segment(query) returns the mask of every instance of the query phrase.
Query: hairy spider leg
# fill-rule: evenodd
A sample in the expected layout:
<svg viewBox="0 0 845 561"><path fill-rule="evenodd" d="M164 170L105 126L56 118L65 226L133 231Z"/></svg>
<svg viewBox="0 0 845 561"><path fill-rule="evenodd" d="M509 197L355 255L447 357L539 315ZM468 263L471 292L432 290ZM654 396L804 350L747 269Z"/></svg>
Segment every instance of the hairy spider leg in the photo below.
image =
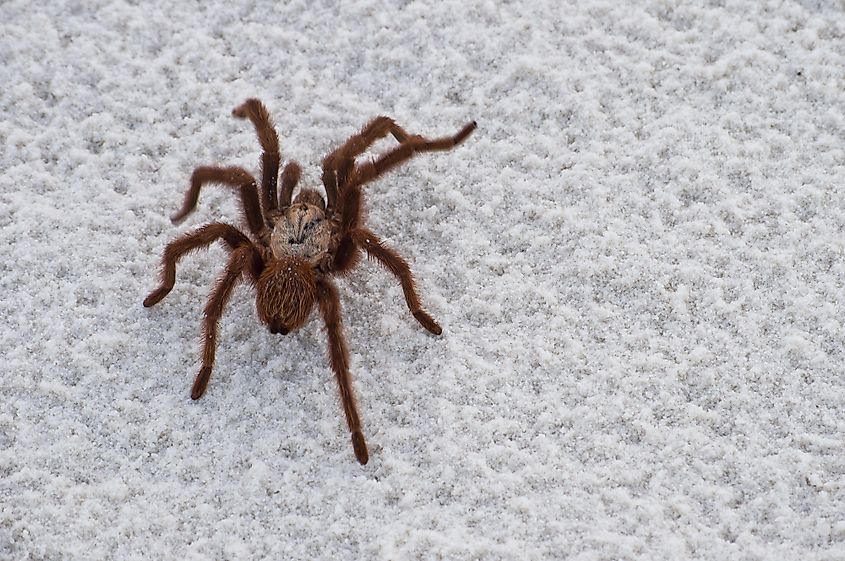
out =
<svg viewBox="0 0 845 561"><path fill-rule="evenodd" d="M143 303L144 307L151 307L163 299L172 289L175 284L176 274L176 266L179 260L187 254L198 249L204 249L217 240L222 240L231 252L243 246L253 247L252 243L248 237L234 227L224 223L209 223L170 242L165 248L162 259L161 280L161 285L147 296Z"/></svg>
<svg viewBox="0 0 845 561"><path fill-rule="evenodd" d="M344 189L339 201L339 220L337 229L339 240L332 259L332 268L334 272L342 274L351 271L360 261L360 252L349 234L350 231L358 227L363 220L362 214L363 196L361 186L354 185Z"/></svg>
<svg viewBox="0 0 845 561"><path fill-rule="evenodd" d="M350 232L350 236L356 245L363 248L367 253L369 257L375 259L392 273L398 279L403 290L405 300L410 312L425 329L436 335L440 335L442 330L439 324L422 308L412 273L408 264L399 253L385 244L371 231L365 228L358 228Z"/></svg>
<svg viewBox="0 0 845 561"><path fill-rule="evenodd" d="M250 271L250 266L254 258L255 249L251 246L243 245L232 251L223 274L218 280L212 293L204 309L202 366L191 389L191 398L195 400L199 399L205 391L208 384L215 360L219 322L225 307L231 296L233 289L242 278L244 273Z"/></svg>
<svg viewBox="0 0 845 561"><path fill-rule="evenodd" d="M296 162L292 161L287 163L282 173L282 187L279 199L279 208L283 210L290 206L294 188L300 179L301 173L301 168Z"/></svg>
<svg viewBox="0 0 845 561"><path fill-rule="evenodd" d="M323 161L323 173L322 178L327 195L329 209L335 209L337 197L342 191L347 182L349 174L354 167L355 159L378 140L391 133L397 141L402 142L410 136L389 117L379 116L370 121L356 134L351 137L342 145L329 154Z"/></svg>
<svg viewBox="0 0 845 561"><path fill-rule="evenodd" d="M417 153L435 151L443 151L452 148L464 140L478 127L474 121L464 126L459 132L452 136L430 139L419 136L410 136L398 146L372 161L355 166L351 172L348 179L347 188L352 185L362 185L379 177L387 171L408 160Z"/></svg>
<svg viewBox="0 0 845 561"><path fill-rule="evenodd" d="M357 409L349 367L349 354L343 332L340 311L340 303L337 290L332 282L326 278L320 278L317 282L317 292L319 306L326 328L331 366L337 380L342 404L347 424L350 431L354 452L357 459L362 465L368 463L368 453L366 443L361 428L361 423Z"/></svg>
<svg viewBox="0 0 845 561"><path fill-rule="evenodd" d="M351 271L360 260L357 248L347 233L358 227L362 221L363 205L360 186L375 179L390 169L406 161L419 152L448 150L466 139L478 127L474 121L467 124L455 135L433 139L427 139L418 135L410 135L387 117L378 117L372 121L324 160L324 181L328 196L332 186L342 187L336 202L329 202L329 206L335 204L340 215L339 233L340 237L333 259L333 268L340 273ZM354 166L354 158L370 144L390 132L402 144L373 161L358 166ZM434 321L418 318L429 331L439 328Z"/></svg>
<svg viewBox="0 0 845 561"><path fill-rule="evenodd" d="M254 126L262 149L261 162L261 201L265 215L278 209L277 184L280 162L279 138L268 110L260 100L253 98L249 98L241 105L235 108L232 113L235 117L249 119Z"/></svg>
<svg viewBox="0 0 845 561"><path fill-rule="evenodd" d="M208 183L225 185L236 189L240 196L242 211L251 232L260 239L269 238L270 233L263 218L255 180L253 176L240 167L217 167L203 166L195 169L191 177L190 186L186 194L182 208L170 218L173 223L178 225L196 207L201 187Z"/></svg>

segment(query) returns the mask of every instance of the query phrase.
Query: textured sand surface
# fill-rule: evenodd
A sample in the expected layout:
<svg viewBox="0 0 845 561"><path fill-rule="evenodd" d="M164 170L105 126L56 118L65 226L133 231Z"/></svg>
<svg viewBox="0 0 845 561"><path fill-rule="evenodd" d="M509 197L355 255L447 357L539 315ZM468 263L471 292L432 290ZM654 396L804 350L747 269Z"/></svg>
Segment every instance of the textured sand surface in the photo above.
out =
<svg viewBox="0 0 845 561"><path fill-rule="evenodd" d="M300 559L845 560L845 288L845 5L840 1L461 1L225 2L9 2L0 8L0 559ZM152 310L140 303L156 283L160 255L168 240L209 220L237 220L235 200L225 189L203 191L198 210L180 227L170 223L195 165L240 165L258 173L258 145L251 126L230 116L231 109L251 95L263 99L276 119L284 155L303 164L303 185L319 185L321 157L375 115L388 114L414 133L446 135L473 118L480 128L457 150L420 157L366 188L369 226L410 260L424 303L445 330L439 338L424 332L407 311L398 282L371 262L339 282L354 377L372 460L364 468L354 461L319 320L284 338L259 327L250 290L238 289L222 321L216 369L206 396L193 403L188 394L200 360L199 336L203 305L227 255L218 246L183 260L174 292Z"/></svg>

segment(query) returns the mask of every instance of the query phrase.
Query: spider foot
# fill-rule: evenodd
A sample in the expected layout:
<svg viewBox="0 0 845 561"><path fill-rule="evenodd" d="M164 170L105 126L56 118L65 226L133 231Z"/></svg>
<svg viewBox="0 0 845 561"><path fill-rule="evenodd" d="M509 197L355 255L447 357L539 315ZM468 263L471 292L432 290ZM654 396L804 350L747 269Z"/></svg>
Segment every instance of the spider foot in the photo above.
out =
<svg viewBox="0 0 845 561"><path fill-rule="evenodd" d="M232 110L232 115L238 118L248 118L250 111L254 112L258 107L260 103L257 99L251 98Z"/></svg>
<svg viewBox="0 0 845 561"><path fill-rule="evenodd" d="M355 455L360 464L365 465L368 461L368 451L363 434L359 431L352 432L352 442Z"/></svg>
<svg viewBox="0 0 845 561"><path fill-rule="evenodd" d="M210 378L212 368L209 366L203 366L195 380L191 392L191 399L196 400L200 398L204 393Z"/></svg>
<svg viewBox="0 0 845 561"><path fill-rule="evenodd" d="M418 310L413 312L413 316L417 319L422 326L430 332L436 335L442 334L442 329L440 326L429 314L422 310Z"/></svg>
<svg viewBox="0 0 845 561"><path fill-rule="evenodd" d="M143 307L151 307L159 302L169 293L171 289L166 287L160 287L148 295L143 302Z"/></svg>

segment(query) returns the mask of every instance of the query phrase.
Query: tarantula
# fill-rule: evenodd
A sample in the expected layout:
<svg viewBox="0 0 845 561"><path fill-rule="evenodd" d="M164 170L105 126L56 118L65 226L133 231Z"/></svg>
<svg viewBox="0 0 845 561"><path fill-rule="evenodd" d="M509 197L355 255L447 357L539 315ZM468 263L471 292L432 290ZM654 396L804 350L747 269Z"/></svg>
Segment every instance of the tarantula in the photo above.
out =
<svg viewBox="0 0 845 561"><path fill-rule="evenodd" d="M325 200L316 189L304 188L291 200L302 170L296 162L288 162L281 173L281 192L277 190L280 162L279 139L267 108L258 99L249 99L233 111L234 117L249 119L254 126L262 149L260 190L254 177L241 167L199 167L193 172L182 208L171 219L177 225L196 207L202 185L220 184L233 188L238 194L249 235L226 223L211 222L170 242L163 251L161 285L146 297L142 305L149 308L163 299L174 287L177 261L190 252L221 240L228 253L228 262L204 309L202 364L191 391L191 399L201 398L208 384L215 359L219 320L236 284L243 279L255 288L258 317L272 333L284 335L301 327L309 317L315 301L326 327L331 367L335 375L356 458L362 465L368 462L368 452L357 409L349 369L349 355L342 327L338 292L331 277L348 273L360 262L362 250L386 267L400 282L408 308L419 323L436 336L443 332L437 322L422 308L408 263L362 224L362 186L420 152L448 150L467 138L477 126L471 121L453 136L431 139L409 134L388 117L378 116L323 160L322 182L325 189ZM376 142L390 133L400 144L372 161L358 164L355 159Z"/></svg>

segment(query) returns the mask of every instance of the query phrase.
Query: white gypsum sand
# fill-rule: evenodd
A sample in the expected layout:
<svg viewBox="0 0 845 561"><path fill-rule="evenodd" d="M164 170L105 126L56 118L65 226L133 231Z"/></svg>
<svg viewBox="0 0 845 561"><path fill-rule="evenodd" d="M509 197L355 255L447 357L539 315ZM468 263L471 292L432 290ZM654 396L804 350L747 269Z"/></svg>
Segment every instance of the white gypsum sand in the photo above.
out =
<svg viewBox="0 0 845 561"><path fill-rule="evenodd" d="M190 2L181 4L7 0L0 13L0 559L305 559L832 560L845 558L845 329L845 189L845 9L840 1L442 2ZM253 95L265 101L276 120L284 156L303 164L303 185L319 186L321 158L376 114L390 115L410 131L436 137L475 119L480 127L464 145L445 153L423 155L365 189L369 226L410 260L424 304L445 329L441 338L428 335L409 314L396 279L371 262L338 284L371 463L362 468L352 454L319 318L288 337L273 336L257 322L251 290L239 287L221 322L217 364L205 397L193 403L188 394L199 365L201 309L226 260L219 246L182 260L173 293L151 310L140 303L155 286L163 246L179 234L211 220L237 221L236 199L224 189L207 189L185 225L170 225L194 166L238 164L257 174L259 149L253 128L229 113Z"/></svg>

